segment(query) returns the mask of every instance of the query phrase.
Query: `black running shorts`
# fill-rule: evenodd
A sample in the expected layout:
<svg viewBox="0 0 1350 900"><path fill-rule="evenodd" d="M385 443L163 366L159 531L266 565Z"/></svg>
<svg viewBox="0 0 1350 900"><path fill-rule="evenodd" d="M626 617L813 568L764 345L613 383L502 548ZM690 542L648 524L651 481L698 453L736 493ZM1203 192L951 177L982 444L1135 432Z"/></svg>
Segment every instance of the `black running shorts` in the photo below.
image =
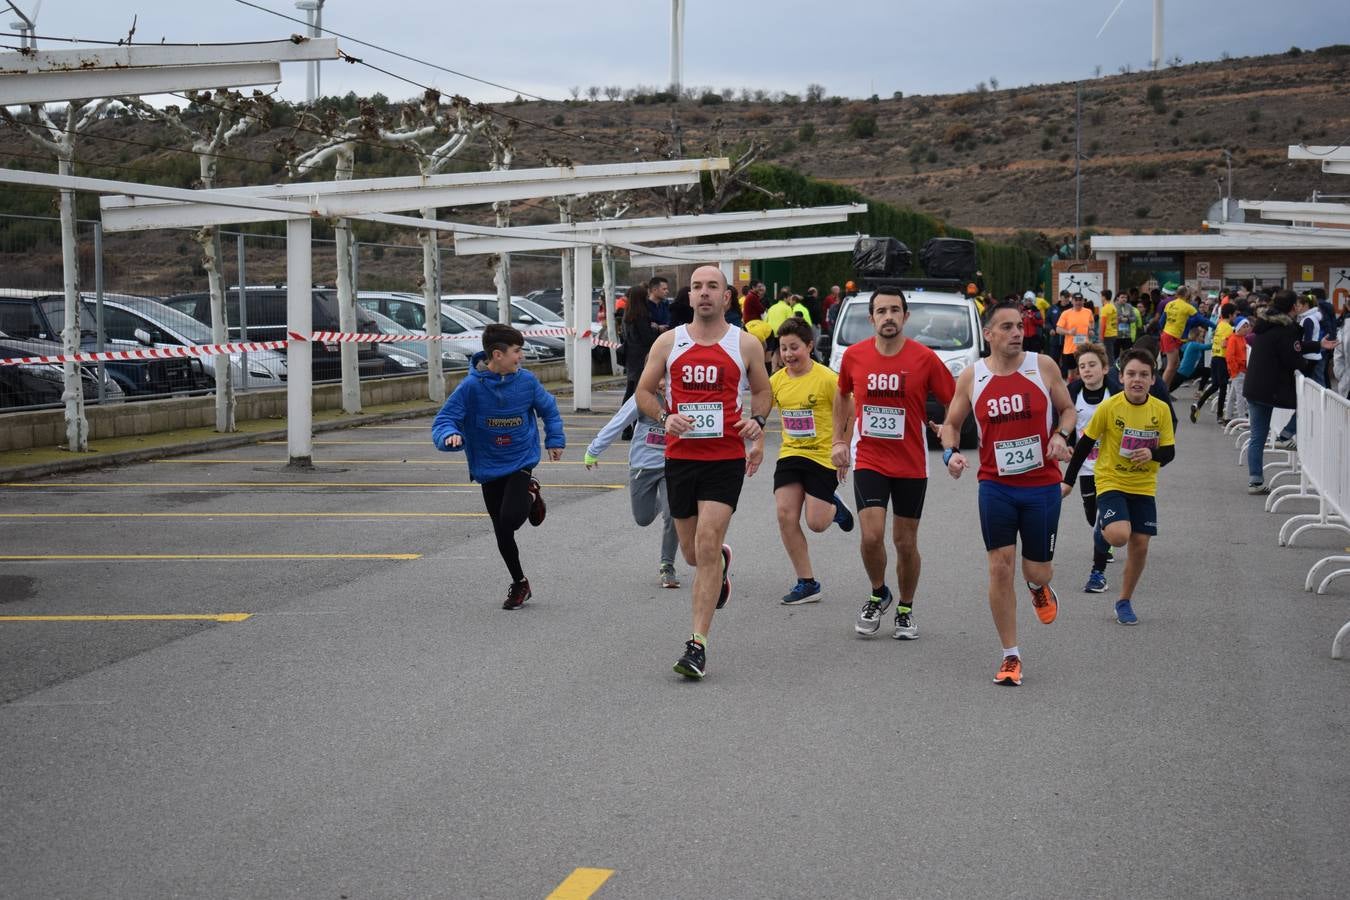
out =
<svg viewBox="0 0 1350 900"><path fill-rule="evenodd" d="M671 516L677 519L690 518L697 514L699 501L714 501L726 504L735 511L745 476L746 462L744 458L705 461L667 458L665 462L666 489Z"/></svg>
<svg viewBox="0 0 1350 900"><path fill-rule="evenodd" d="M893 515L906 518L921 519L926 493L928 478L891 478L869 469L856 469L853 474L857 510L872 507L886 508L889 502Z"/></svg>
<svg viewBox="0 0 1350 900"><path fill-rule="evenodd" d="M839 483L837 471L807 457L791 455L778 459L774 475L774 490L793 484L801 484L806 494L832 504Z"/></svg>

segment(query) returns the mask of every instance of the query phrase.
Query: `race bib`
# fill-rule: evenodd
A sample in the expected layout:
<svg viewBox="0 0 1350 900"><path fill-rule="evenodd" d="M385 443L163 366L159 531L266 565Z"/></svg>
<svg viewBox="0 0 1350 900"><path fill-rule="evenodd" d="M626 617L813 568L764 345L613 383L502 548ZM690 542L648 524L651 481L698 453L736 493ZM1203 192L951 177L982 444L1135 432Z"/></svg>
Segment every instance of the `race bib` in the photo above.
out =
<svg viewBox="0 0 1350 900"><path fill-rule="evenodd" d="M862 409L861 424L861 432L864 437L868 437L894 440L903 439L905 427L905 411L903 407L874 406L864 405Z"/></svg>
<svg viewBox="0 0 1350 900"><path fill-rule="evenodd" d="M1041 440L1037 435L1025 438L994 442L994 452L999 476L1017 475L1036 470L1044 464Z"/></svg>
<svg viewBox="0 0 1350 900"><path fill-rule="evenodd" d="M1126 462L1132 451L1143 448L1154 450L1158 449L1160 433L1155 430L1145 430L1125 428L1122 434L1120 449L1120 455Z"/></svg>
<svg viewBox="0 0 1350 900"><path fill-rule="evenodd" d="M678 404L677 412L693 421L692 427L679 437L688 439L705 438L721 438L723 434L723 405L719 402Z"/></svg>
<svg viewBox="0 0 1350 900"><path fill-rule="evenodd" d="M651 446L657 446L664 447L666 443L666 437L664 432L653 429L649 429L646 435L645 440L646 445Z"/></svg>
<svg viewBox="0 0 1350 900"><path fill-rule="evenodd" d="M796 439L815 438L816 432L813 411L809 409L782 409L782 416L783 427L787 437Z"/></svg>

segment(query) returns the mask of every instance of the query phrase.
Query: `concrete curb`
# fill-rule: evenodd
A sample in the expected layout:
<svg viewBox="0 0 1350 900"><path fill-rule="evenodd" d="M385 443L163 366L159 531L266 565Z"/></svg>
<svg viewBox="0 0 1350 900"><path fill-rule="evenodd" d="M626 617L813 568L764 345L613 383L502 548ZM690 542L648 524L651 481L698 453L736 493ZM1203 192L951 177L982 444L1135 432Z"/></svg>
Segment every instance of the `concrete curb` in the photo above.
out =
<svg viewBox="0 0 1350 900"><path fill-rule="evenodd" d="M58 461L15 467L0 467L0 484L34 479L50 475L107 468L155 459L215 450L230 449L271 440L287 439L285 427L266 431L229 434L172 444L84 456L76 456ZM318 434L368 425L380 424L433 415L440 410L440 405L429 403L424 407L313 422L313 433ZM570 396L573 391L569 382L554 386L546 385L555 396ZM602 389L624 384L623 379L607 379L593 383L593 388Z"/></svg>

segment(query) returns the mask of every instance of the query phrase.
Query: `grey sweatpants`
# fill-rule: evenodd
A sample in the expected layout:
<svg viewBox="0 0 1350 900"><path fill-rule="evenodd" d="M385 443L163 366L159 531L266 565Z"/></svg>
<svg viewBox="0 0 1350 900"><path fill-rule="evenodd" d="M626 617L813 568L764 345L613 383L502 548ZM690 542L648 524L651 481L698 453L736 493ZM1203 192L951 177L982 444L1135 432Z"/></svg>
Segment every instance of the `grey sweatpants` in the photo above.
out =
<svg viewBox="0 0 1350 900"><path fill-rule="evenodd" d="M678 537L668 504L664 476L664 468L640 469L631 467L629 486L633 517L636 524L644 527L654 522L659 511L664 523L662 538L660 562L673 564L678 547Z"/></svg>

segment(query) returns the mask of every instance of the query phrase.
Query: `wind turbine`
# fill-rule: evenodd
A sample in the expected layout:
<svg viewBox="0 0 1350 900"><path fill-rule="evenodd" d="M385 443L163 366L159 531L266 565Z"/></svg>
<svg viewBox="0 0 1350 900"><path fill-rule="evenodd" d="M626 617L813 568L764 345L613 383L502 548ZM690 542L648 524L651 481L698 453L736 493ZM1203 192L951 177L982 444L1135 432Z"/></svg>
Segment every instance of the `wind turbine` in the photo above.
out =
<svg viewBox="0 0 1350 900"><path fill-rule="evenodd" d="M38 0L34 5L32 15L27 15L11 0L7 0L6 4L14 13L20 21L9 23L9 27L19 33L19 40L20 46L36 49L36 22L43 0Z"/></svg>
<svg viewBox="0 0 1350 900"><path fill-rule="evenodd" d="M682 63L684 36L684 17L685 7L684 0L672 0L671 52L670 69L670 83L672 91L678 96L682 88Z"/></svg>
<svg viewBox="0 0 1350 900"><path fill-rule="evenodd" d="M1151 68L1157 70L1162 62L1163 46L1163 0L1153 0L1153 22ZM1100 38L1102 34L1126 0L1119 0L1101 27L1096 37Z"/></svg>

